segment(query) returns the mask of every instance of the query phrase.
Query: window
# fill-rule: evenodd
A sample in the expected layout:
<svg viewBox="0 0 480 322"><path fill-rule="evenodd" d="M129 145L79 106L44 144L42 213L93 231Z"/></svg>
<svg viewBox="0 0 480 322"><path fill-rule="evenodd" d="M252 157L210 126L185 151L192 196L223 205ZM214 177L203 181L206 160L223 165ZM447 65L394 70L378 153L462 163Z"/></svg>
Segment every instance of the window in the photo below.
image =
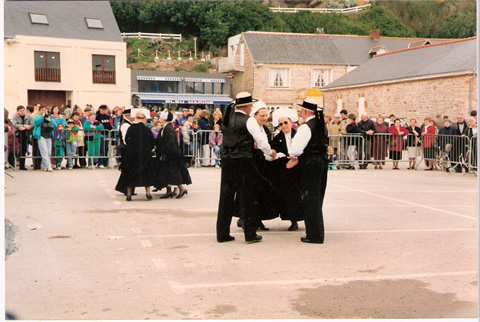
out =
<svg viewBox="0 0 480 322"><path fill-rule="evenodd" d="M85 18L86 23L88 28L91 29L104 29L103 26L103 25L100 19L89 18Z"/></svg>
<svg viewBox="0 0 480 322"><path fill-rule="evenodd" d="M330 81L330 71L328 70L313 70L313 76L312 87L317 88L323 87L327 85Z"/></svg>
<svg viewBox="0 0 480 322"><path fill-rule="evenodd" d="M185 93L192 94L194 93L194 82L185 82Z"/></svg>
<svg viewBox="0 0 480 322"><path fill-rule="evenodd" d="M142 80L138 80L138 91L141 92L153 92L174 93L178 92L177 87L178 89L178 82L172 81L154 81Z"/></svg>
<svg viewBox="0 0 480 322"><path fill-rule="evenodd" d="M115 56L99 55L92 55L93 82L94 83L115 84Z"/></svg>
<svg viewBox="0 0 480 322"><path fill-rule="evenodd" d="M284 88L289 87L289 79L288 74L289 76L289 70L287 69L276 69L272 68L271 70L270 68L270 87L282 87Z"/></svg>
<svg viewBox="0 0 480 322"><path fill-rule="evenodd" d="M195 82L195 94L204 94L204 83L200 82Z"/></svg>
<svg viewBox="0 0 480 322"><path fill-rule="evenodd" d="M60 64L59 60L60 58L60 53L56 52L34 51L35 75L35 81L46 81L59 82L61 81Z"/></svg>
<svg viewBox="0 0 480 322"><path fill-rule="evenodd" d="M34 24L43 24L48 25L48 21L46 15L44 14L29 13L31 23Z"/></svg>
<svg viewBox="0 0 480 322"><path fill-rule="evenodd" d="M222 94L223 84L221 83L213 83L213 94Z"/></svg>

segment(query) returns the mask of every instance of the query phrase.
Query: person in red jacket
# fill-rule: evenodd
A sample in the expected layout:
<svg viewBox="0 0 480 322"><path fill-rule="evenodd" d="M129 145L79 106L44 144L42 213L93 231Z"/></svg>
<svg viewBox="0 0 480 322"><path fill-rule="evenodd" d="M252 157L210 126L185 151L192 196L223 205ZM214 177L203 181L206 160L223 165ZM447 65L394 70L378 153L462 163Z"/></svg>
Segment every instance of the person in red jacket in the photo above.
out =
<svg viewBox="0 0 480 322"><path fill-rule="evenodd" d="M435 140L435 136L436 132L432 120L429 118L425 118L425 125L422 129L421 135L423 140L423 144L424 158L427 162L427 167L424 171L430 171L434 169L433 167L434 151L433 143Z"/></svg>
<svg viewBox="0 0 480 322"><path fill-rule="evenodd" d="M393 161L393 165L392 169L399 170L398 164L399 164L398 160L402 159L403 143L403 137L409 133L407 129L400 125L400 119L396 118L393 125L389 127L388 132L391 134L389 147L390 153L390 157Z"/></svg>

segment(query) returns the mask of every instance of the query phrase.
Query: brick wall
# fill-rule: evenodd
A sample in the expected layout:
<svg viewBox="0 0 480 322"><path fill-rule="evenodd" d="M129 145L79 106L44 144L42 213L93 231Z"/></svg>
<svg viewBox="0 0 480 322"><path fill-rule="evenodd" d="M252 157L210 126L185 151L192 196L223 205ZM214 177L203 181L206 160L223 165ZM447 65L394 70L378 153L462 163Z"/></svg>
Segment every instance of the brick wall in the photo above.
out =
<svg viewBox="0 0 480 322"><path fill-rule="evenodd" d="M341 90L324 91L326 113L331 115L337 112L337 105L338 99L342 100L344 108L358 116L360 98L364 96L364 110L370 117L379 114L386 116L393 114L401 118L408 118L415 117L419 120L429 116L438 119L447 114L452 121L459 112L467 116L470 111L470 86L471 74L462 76L413 81ZM472 94L471 109L476 109L477 100L476 89L476 77L472 82L471 92Z"/></svg>

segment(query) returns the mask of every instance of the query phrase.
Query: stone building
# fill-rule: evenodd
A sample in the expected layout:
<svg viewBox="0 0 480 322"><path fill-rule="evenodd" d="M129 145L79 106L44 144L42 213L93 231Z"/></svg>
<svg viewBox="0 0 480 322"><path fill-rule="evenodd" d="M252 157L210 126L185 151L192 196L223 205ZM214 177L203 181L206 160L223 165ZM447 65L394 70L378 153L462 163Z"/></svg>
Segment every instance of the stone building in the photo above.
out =
<svg viewBox="0 0 480 322"><path fill-rule="evenodd" d="M130 70L126 65L126 45L123 41L109 2L105 1L5 1L4 6L4 73L5 80L4 95L4 105L12 114L18 105L42 103L48 106L66 104L84 106L91 103L95 107L103 104L125 106L130 104Z"/></svg>
<svg viewBox="0 0 480 322"><path fill-rule="evenodd" d="M275 107L287 107L300 102L309 95L321 101L321 89L346 74L368 61L376 54L408 48L413 44L429 42L434 43L442 42L437 39L424 39L381 37L379 30L372 30L368 36L312 34L276 33L268 32L245 32L230 38L228 42L228 57L219 62L219 72L228 72L232 78L231 83L231 97L235 97L238 92L249 91L256 98L262 99L267 105Z"/></svg>
<svg viewBox="0 0 480 322"><path fill-rule="evenodd" d="M458 112L466 115L477 106L476 47L476 37L465 39L414 47L378 55L344 76L322 88L327 114L333 114L344 108L359 115L364 112L370 116L394 114L398 117L406 119L413 117L420 119L431 117L438 119L447 114L452 120Z"/></svg>

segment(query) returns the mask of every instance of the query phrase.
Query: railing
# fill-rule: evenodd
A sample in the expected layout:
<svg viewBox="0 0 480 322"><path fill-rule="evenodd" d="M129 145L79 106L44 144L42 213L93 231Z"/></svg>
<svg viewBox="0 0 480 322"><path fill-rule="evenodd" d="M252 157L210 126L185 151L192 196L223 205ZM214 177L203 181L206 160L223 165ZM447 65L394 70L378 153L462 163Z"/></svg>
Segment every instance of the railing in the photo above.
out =
<svg viewBox="0 0 480 322"><path fill-rule="evenodd" d="M60 69L48 68L35 68L35 81L43 81L60 82L61 80L61 76Z"/></svg>
<svg viewBox="0 0 480 322"><path fill-rule="evenodd" d="M121 33L122 38L136 38L140 39L144 38L151 39L172 39L182 41L182 35L180 34L173 34L153 33L148 33L139 32L135 33Z"/></svg>
<svg viewBox="0 0 480 322"><path fill-rule="evenodd" d="M360 169L365 168L370 164L380 167L387 162L409 162L410 169L417 169L423 162L427 163L425 169L429 165L438 170L443 170L448 173L459 172L476 174L477 168L477 138L455 135L425 135L421 142L408 143L407 139L396 140L394 136L388 133L375 133L370 140L359 134L349 134L341 136L329 136L329 143L336 157L332 163L336 165L337 169L346 168ZM79 129L88 136L97 135L94 141L84 138L85 147L86 151L82 152L67 149L59 154L52 150L52 158L66 159L70 159L69 164L77 159L82 167L91 166L103 159L108 159L105 167L112 168L119 162L117 130L109 130L100 131ZM178 143L186 164L196 167L201 166L221 166L221 149L216 149L209 146L204 138L209 136L213 131L199 131L190 136L190 142L183 140L181 132L177 132ZM30 154L25 156L25 151L16 153L17 149L15 139L12 146L5 147L5 166L8 167L8 156L12 153L13 169L17 160L21 159L41 159L40 155ZM398 160L392 159L391 153L393 140L400 144ZM5 133L5 142L7 142L7 133Z"/></svg>
<svg viewBox="0 0 480 322"><path fill-rule="evenodd" d="M116 84L115 83L115 71L93 71L93 83Z"/></svg>
<svg viewBox="0 0 480 322"><path fill-rule="evenodd" d="M369 4L366 5L348 8L339 9L321 8L272 8L274 7L269 8L271 12L282 13L296 13L304 11L309 11L315 13L341 13L345 14L350 13L355 13L364 10L368 9L372 6Z"/></svg>

